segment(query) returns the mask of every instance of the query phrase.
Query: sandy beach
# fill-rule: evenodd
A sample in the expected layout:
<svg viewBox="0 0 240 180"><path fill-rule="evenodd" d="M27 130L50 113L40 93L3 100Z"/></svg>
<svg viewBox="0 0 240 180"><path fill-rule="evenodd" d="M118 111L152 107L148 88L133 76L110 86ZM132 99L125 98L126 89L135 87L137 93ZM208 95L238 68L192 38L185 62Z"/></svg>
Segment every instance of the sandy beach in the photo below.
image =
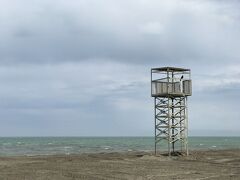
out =
<svg viewBox="0 0 240 180"><path fill-rule="evenodd" d="M32 157L20 156L22 157L0 157L0 180L48 180L62 180L85 179L93 180L104 179L134 179L138 180L145 179L212 179L220 180L232 179L240 179L240 150L209 150L207 151L191 151L189 156L176 156L170 157L163 155L153 156L152 153L146 152L112 153L85 154L77 155L36 156Z"/></svg>

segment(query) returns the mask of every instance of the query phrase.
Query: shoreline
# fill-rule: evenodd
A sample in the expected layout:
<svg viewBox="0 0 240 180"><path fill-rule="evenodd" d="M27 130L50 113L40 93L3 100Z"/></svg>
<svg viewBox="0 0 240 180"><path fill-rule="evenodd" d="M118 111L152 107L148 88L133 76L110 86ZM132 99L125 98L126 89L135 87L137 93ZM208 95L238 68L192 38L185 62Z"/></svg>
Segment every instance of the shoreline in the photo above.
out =
<svg viewBox="0 0 240 180"><path fill-rule="evenodd" d="M49 179L53 180L84 179L146 179L224 179L238 179L240 176L240 149L229 149L225 150L191 150L189 156L182 155L169 157L161 153L156 156L155 157L152 152L137 151L129 152L90 153L63 155L48 155L26 156L4 157L0 157L0 179L16 180L17 179Z"/></svg>
<svg viewBox="0 0 240 180"><path fill-rule="evenodd" d="M0 159L3 158L11 158L20 157L18 158L25 157L39 157L64 156L80 156L84 155L103 154L135 154L140 153L144 154L153 155L154 157L154 150L132 150L130 151L109 151L89 152L68 153L64 153L46 154L34 154L10 155L1 155L0 153ZM201 152L209 152L220 151L218 152L225 151L239 151L240 153L240 148L234 148L216 149L211 148L207 149L189 149L190 156L192 154L190 153ZM162 151L158 149L157 154L161 156L165 156L169 153L165 150ZM181 157L181 152L180 151L176 151L178 153L180 153L179 157L180 155ZM172 155L173 157L177 155ZM183 153L182 155L185 156Z"/></svg>

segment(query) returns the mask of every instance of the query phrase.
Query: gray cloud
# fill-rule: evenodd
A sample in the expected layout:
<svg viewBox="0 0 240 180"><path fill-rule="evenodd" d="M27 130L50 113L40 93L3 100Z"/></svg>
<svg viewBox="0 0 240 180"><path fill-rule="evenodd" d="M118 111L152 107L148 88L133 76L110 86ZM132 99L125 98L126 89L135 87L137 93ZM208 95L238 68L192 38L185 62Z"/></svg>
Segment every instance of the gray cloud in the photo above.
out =
<svg viewBox="0 0 240 180"><path fill-rule="evenodd" d="M1 59L1 63L50 63L88 60L97 59L105 59L135 63L147 63L151 64L162 63L188 62L209 63L218 61L225 62L230 59L235 62L240 56L238 51L239 41L234 37L239 36L239 13L237 10L240 4L235 1L183 1L179 2L175 1L141 1L119 2L105 1L103 2L82 0L69 2L63 1L35 1L31 3L23 3L19 1L9 2L5 2L5 6L2 6L1 36L2 42L0 47Z"/></svg>
<svg viewBox="0 0 240 180"><path fill-rule="evenodd" d="M233 135L239 135L239 122L240 115L237 109L240 89L240 54L238 48L240 44L239 1L215 1L211 0L191 1L181 1L177 0L167 1L148 0L114 1L106 0L102 1L92 0L55 1L37 0L26 2L14 0L12 1L3 1L0 10L0 85L0 112L1 118L0 135L123 135L151 135L153 129L152 125L153 117L153 102L150 96L150 68L154 66L180 66L192 69L193 87L193 95L190 99L190 126L192 135L205 134L212 131L216 134L223 132ZM226 126L226 119L230 119L234 127L230 125ZM223 122L214 129L214 124L219 121ZM206 122L212 126L206 128ZM224 111L224 113L218 114L214 113Z"/></svg>

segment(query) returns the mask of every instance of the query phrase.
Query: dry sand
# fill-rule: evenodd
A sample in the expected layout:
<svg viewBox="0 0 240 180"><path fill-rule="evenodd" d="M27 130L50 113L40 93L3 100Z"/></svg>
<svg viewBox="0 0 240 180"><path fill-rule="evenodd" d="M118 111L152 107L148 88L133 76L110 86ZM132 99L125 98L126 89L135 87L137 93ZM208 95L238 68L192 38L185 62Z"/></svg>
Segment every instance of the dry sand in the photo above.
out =
<svg viewBox="0 0 240 180"><path fill-rule="evenodd" d="M188 157L184 156L166 157L168 156L160 155L157 157L145 152L117 153L82 154L80 155L42 156L28 157L0 157L0 180L17 180L21 179L28 180L63 180L86 179L92 180L107 179L134 179L138 180L145 179L192 179L209 179L224 180L233 179L240 180L240 150L221 150L216 151L192 151Z"/></svg>

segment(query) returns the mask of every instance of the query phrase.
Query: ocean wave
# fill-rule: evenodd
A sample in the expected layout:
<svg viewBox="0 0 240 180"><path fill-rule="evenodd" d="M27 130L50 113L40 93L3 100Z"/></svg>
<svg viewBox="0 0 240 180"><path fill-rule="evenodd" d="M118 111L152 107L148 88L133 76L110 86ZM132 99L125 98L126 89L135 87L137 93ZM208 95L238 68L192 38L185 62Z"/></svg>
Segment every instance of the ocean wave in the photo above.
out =
<svg viewBox="0 0 240 180"><path fill-rule="evenodd" d="M101 146L102 149L109 150L114 148L110 146Z"/></svg>
<svg viewBox="0 0 240 180"><path fill-rule="evenodd" d="M65 146L64 149L72 149L74 147L70 146Z"/></svg>

